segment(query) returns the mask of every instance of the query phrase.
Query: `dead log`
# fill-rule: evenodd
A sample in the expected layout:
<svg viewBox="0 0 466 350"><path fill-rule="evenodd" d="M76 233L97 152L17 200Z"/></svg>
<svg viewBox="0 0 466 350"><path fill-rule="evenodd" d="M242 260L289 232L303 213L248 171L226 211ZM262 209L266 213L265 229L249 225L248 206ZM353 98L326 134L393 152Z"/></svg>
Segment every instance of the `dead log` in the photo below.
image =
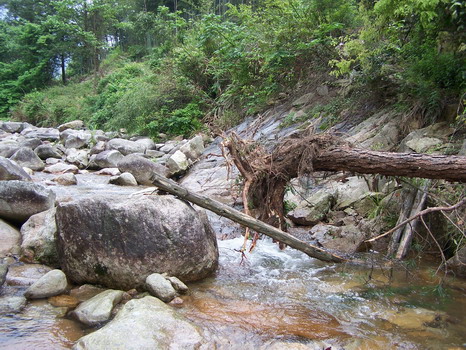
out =
<svg viewBox="0 0 466 350"><path fill-rule="evenodd" d="M209 198L189 191L175 182L153 172L151 179L153 184L162 190L177 196L183 199L198 205L217 214L230 219L242 225L280 241L291 247L301 251L309 256L323 261L332 262L342 262L347 260L339 256L335 255L320 248L309 244L298 239L277 228L262 222L252 217L234 209L229 206Z"/></svg>
<svg viewBox="0 0 466 350"><path fill-rule="evenodd" d="M458 156L436 155L410 153L380 152L354 148L346 146L341 146L328 149L322 149L315 157L312 161L314 170L327 171L346 171L364 174L379 174L389 176L397 176L414 177L432 179L442 179L452 182L466 182L466 156Z"/></svg>

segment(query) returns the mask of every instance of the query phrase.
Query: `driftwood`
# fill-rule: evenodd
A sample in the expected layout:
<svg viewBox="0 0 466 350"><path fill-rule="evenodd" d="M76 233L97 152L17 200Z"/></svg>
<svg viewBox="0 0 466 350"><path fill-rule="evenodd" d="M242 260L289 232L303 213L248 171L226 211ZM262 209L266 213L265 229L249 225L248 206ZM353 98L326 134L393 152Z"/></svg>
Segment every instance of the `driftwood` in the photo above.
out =
<svg viewBox="0 0 466 350"><path fill-rule="evenodd" d="M262 222L252 217L234 209L229 206L209 198L189 191L175 182L153 172L151 179L153 184L162 190L177 196L183 199L198 205L217 214L230 219L242 225L280 241L291 247L301 251L309 256L323 261L334 262L342 262L346 260L339 256L333 254L318 247L311 245L296 238L277 228Z"/></svg>

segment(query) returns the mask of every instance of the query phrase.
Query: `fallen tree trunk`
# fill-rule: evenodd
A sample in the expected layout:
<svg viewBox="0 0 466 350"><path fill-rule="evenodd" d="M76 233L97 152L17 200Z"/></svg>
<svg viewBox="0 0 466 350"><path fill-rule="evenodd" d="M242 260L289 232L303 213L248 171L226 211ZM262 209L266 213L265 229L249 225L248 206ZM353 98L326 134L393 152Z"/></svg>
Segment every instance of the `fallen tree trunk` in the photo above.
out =
<svg viewBox="0 0 466 350"><path fill-rule="evenodd" d="M453 182L466 182L466 157L461 156L434 155L410 153L378 152L341 146L322 150L313 158L313 166L314 170L327 171L346 171L367 174L379 174L389 176L396 176L415 177L431 179L442 179Z"/></svg>
<svg viewBox="0 0 466 350"><path fill-rule="evenodd" d="M262 222L252 217L234 209L229 206L209 198L189 191L175 182L153 172L151 180L154 185L163 190L218 214L242 225L280 241L291 247L301 251L309 256L323 261L334 262L343 262L345 259L319 248L302 241L277 228Z"/></svg>

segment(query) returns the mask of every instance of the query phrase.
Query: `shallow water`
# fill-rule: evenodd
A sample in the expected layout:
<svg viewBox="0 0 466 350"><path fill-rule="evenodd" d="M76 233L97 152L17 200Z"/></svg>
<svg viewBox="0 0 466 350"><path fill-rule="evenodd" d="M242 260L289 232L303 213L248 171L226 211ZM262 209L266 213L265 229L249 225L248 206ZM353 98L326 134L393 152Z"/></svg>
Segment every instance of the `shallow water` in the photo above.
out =
<svg viewBox="0 0 466 350"><path fill-rule="evenodd" d="M211 349L320 349L330 347L334 349L466 349L466 280L448 278L443 290L438 288L438 278L433 275L436 266L423 262L416 270L409 271L401 266L389 268L376 261L363 267L321 262L289 248L282 251L268 239L261 240L253 253L243 256L239 253L243 238L219 241L220 259L219 268L215 276L190 285L191 294L183 297L184 303L178 311L202 328ZM92 331L65 317L66 309L53 307L46 301L33 301L18 315L0 315L0 349L70 349L78 338ZM49 186L56 192L59 202L101 193L132 196L135 192L146 191L151 189L107 185L108 176L78 175L78 186ZM22 295L26 287L6 286L0 295ZM53 175L41 174L35 181L50 181Z"/></svg>

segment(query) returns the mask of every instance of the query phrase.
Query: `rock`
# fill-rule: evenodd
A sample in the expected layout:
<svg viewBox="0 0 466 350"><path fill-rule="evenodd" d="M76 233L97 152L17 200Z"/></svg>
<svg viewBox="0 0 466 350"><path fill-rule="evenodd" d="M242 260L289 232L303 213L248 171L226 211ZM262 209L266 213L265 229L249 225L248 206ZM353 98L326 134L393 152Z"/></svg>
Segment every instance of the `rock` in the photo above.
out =
<svg viewBox="0 0 466 350"><path fill-rule="evenodd" d="M97 154L102 152L105 151L106 147L106 143L103 141L98 141L90 151L89 155Z"/></svg>
<svg viewBox="0 0 466 350"><path fill-rule="evenodd" d="M2 157L9 158L16 152L21 148L20 144L16 143L0 143L0 156Z"/></svg>
<svg viewBox="0 0 466 350"><path fill-rule="evenodd" d="M60 307L75 308L79 305L80 301L75 297L69 295L63 294L64 295L53 296L48 298L48 302L52 305L56 307Z"/></svg>
<svg viewBox="0 0 466 350"><path fill-rule="evenodd" d="M324 190L320 190L315 193L299 206L287 214L287 217L294 222L301 225L313 225L324 219L326 215L329 211L331 207L334 202L334 198L332 194Z"/></svg>
<svg viewBox="0 0 466 350"><path fill-rule="evenodd" d="M408 146L408 142L416 140L423 138L434 138L446 141L449 136L455 131L454 128L450 127L445 121L440 123L436 123L429 126L421 129L415 130L406 136L400 143L398 150L400 152L410 152L411 148ZM411 143L412 146L415 143Z"/></svg>
<svg viewBox="0 0 466 350"><path fill-rule="evenodd" d="M184 349L189 350L199 349L203 342L201 334L197 328L184 318L155 297L147 296L141 299L134 299L125 304L121 311L117 314L115 318L102 328L90 334L79 339L73 348L75 350L101 350L114 349L137 350L162 349Z"/></svg>
<svg viewBox="0 0 466 350"><path fill-rule="evenodd" d="M92 138L92 134L88 131L76 130L68 129L60 133L60 139L63 144L66 148L73 148L78 149L84 147L88 145Z"/></svg>
<svg viewBox="0 0 466 350"><path fill-rule="evenodd" d="M24 171L21 166L20 166L15 162L8 159L0 156L0 181L7 180L16 180L31 181L31 176Z"/></svg>
<svg viewBox="0 0 466 350"><path fill-rule="evenodd" d="M172 141L168 141L162 146L158 149L160 151L167 154L174 150L176 146L177 146L179 142L170 140Z"/></svg>
<svg viewBox="0 0 466 350"><path fill-rule="evenodd" d="M207 276L216 269L218 258L218 251L215 235L212 231L205 216L194 210L190 205L169 195L159 196L134 196L127 199L110 195L94 198L84 198L69 202L59 204L56 216L59 235L58 249L62 268L71 279L78 284L88 283L104 285L110 288L125 290L144 286L145 278L150 274L156 272L178 276L187 281L197 280Z"/></svg>
<svg viewBox="0 0 466 350"><path fill-rule="evenodd" d="M11 225L0 219L0 258L5 257L12 255L19 255L19 248L21 241L21 235L18 229Z"/></svg>
<svg viewBox="0 0 466 350"><path fill-rule="evenodd" d="M54 206L56 196L51 190L39 184L25 181L12 180L10 181L0 181L0 217L17 222L24 222L33 215L51 208Z"/></svg>
<svg viewBox="0 0 466 350"><path fill-rule="evenodd" d="M333 250L343 253L353 254L357 252L366 251L369 247L365 243L366 236L359 228L352 224L339 227L331 225L319 224L311 228L311 238L317 242L326 249Z"/></svg>
<svg viewBox="0 0 466 350"><path fill-rule="evenodd" d="M20 142L20 147L26 147L30 148L34 150L43 143L40 139L36 138L29 138L25 140Z"/></svg>
<svg viewBox="0 0 466 350"><path fill-rule="evenodd" d="M22 296L6 296L4 297L0 297L0 315L11 314L19 313L26 306L27 302L26 298Z"/></svg>
<svg viewBox="0 0 466 350"><path fill-rule="evenodd" d="M140 143L123 139L116 138L109 141L108 141L106 146L107 150L116 150L120 152L122 154L126 156L126 155L134 153L144 153L146 149L146 146L142 143Z"/></svg>
<svg viewBox="0 0 466 350"><path fill-rule="evenodd" d="M466 246L464 246L456 252L456 254L447 261L447 265L450 270L455 274L459 276L466 277Z"/></svg>
<svg viewBox="0 0 466 350"><path fill-rule="evenodd" d="M97 167L101 168L118 168L118 165L120 161L124 158L123 154L116 150L106 150L96 155L93 161Z"/></svg>
<svg viewBox="0 0 466 350"><path fill-rule="evenodd" d="M81 285L80 287L73 289L70 292L70 296L74 297L80 301L84 301L88 300L97 295L105 291L104 289L88 284L84 284L86 285Z"/></svg>
<svg viewBox="0 0 466 350"><path fill-rule="evenodd" d="M121 174L120 170L117 168L105 168L100 170L94 173L97 175L107 175L116 176Z"/></svg>
<svg viewBox="0 0 466 350"><path fill-rule="evenodd" d="M167 162L167 166L169 171L169 175L171 176L176 175L182 173L188 169L189 165L188 160L185 154L178 150L172 155L170 157Z"/></svg>
<svg viewBox="0 0 466 350"><path fill-rule="evenodd" d="M56 208L53 208L46 211L31 216L28 221L22 225L21 230L22 239L21 248L21 256L23 261L30 263L42 263L51 266L58 266L58 255L56 245L56 241L57 229L55 219Z"/></svg>
<svg viewBox="0 0 466 350"><path fill-rule="evenodd" d="M0 263L0 288L2 287L6 280L6 276L8 272L8 264L2 263Z"/></svg>
<svg viewBox="0 0 466 350"><path fill-rule="evenodd" d="M205 148L204 147L203 139L201 135L199 135L190 140L180 148L180 151L185 154L185 155L189 161L194 161L199 158L202 154Z"/></svg>
<svg viewBox="0 0 466 350"><path fill-rule="evenodd" d="M0 129L6 131L4 132L13 133L19 133L22 131L23 127L23 123L21 122L0 122Z"/></svg>
<svg viewBox="0 0 466 350"><path fill-rule="evenodd" d="M299 107L303 105L307 105L307 104L311 103L315 96L315 93L311 92L311 93L306 94L295 100L292 104L295 107Z"/></svg>
<svg viewBox="0 0 466 350"><path fill-rule="evenodd" d="M37 138L41 140L57 141L59 138L59 132L57 129L49 128L33 128L30 127L26 128L21 131L21 135L22 135L29 138Z"/></svg>
<svg viewBox="0 0 466 350"><path fill-rule="evenodd" d="M29 168L35 171L40 171L44 169L45 165L43 161L36 155L32 149L24 147L22 147L13 154L9 159L16 162L20 166Z"/></svg>
<svg viewBox="0 0 466 350"><path fill-rule="evenodd" d="M118 164L118 168L122 173L127 172L131 173L135 178L139 184L144 185L152 185L151 178L152 174L156 173L163 176L166 176L168 172L167 168L159 164L153 162L143 157L136 155L132 154L124 157Z"/></svg>
<svg viewBox="0 0 466 350"><path fill-rule="evenodd" d="M52 270L43 276L28 288L24 294L25 297L29 299L34 299L47 298L53 296L58 295L62 293L66 290L67 286L67 280L65 274L60 270Z"/></svg>
<svg viewBox="0 0 466 350"><path fill-rule="evenodd" d="M437 138L427 137L421 137L423 138L418 138L407 141L406 144L410 149L418 153L424 153L442 144L444 142L443 141Z"/></svg>
<svg viewBox="0 0 466 350"><path fill-rule="evenodd" d="M147 150L145 154L147 156L151 158L159 158L165 155L165 153L155 150Z"/></svg>
<svg viewBox="0 0 466 350"><path fill-rule="evenodd" d="M321 85L316 88L316 93L320 96L328 96L329 92L328 86L326 85Z"/></svg>
<svg viewBox="0 0 466 350"><path fill-rule="evenodd" d="M189 288L180 280L176 277L167 277L166 279L171 283L173 287L178 293L182 294L186 294L189 290Z"/></svg>
<svg viewBox="0 0 466 350"><path fill-rule="evenodd" d="M398 311L392 310L387 310L387 313L381 316L385 319L399 327L406 329L410 329L417 330L424 329L431 326L438 325L432 328L440 328L440 323L446 324L446 314L429 310L422 308L402 308Z"/></svg>
<svg viewBox="0 0 466 350"><path fill-rule="evenodd" d="M113 307L121 301L123 296L124 292L119 290L107 290L103 292L80 304L72 314L81 322L87 325L93 326L106 321L110 319Z"/></svg>
<svg viewBox="0 0 466 350"><path fill-rule="evenodd" d="M110 178L109 183L121 186L137 186L138 184L135 178L131 173L125 172L118 176L114 176Z"/></svg>
<svg viewBox="0 0 466 350"><path fill-rule="evenodd" d="M81 120L74 120L60 125L59 127L58 125L58 131L61 132L68 129L80 129L84 127L84 122Z"/></svg>
<svg viewBox="0 0 466 350"><path fill-rule="evenodd" d="M67 153L66 160L67 162L75 165L79 168L86 168L89 162L88 159L88 151L86 150L79 150L79 151L74 148L69 148Z"/></svg>
<svg viewBox="0 0 466 350"><path fill-rule="evenodd" d="M154 141L152 139L148 138L143 138L135 140L135 142L141 145L145 148L146 152L148 150L154 150L156 149L156 145Z"/></svg>
<svg viewBox="0 0 466 350"><path fill-rule="evenodd" d="M48 272L53 269L45 265L35 264L15 264L9 266L9 270L6 281L8 285L15 286L29 286L38 280Z"/></svg>
<svg viewBox="0 0 466 350"><path fill-rule="evenodd" d="M54 158L61 159L62 157L62 153L55 147L49 144L43 144L39 146L34 150L34 151L39 158L43 160L45 160L48 158Z"/></svg>
<svg viewBox="0 0 466 350"><path fill-rule="evenodd" d="M44 172L48 173L57 174L70 173L77 174L79 171L78 167L74 165L62 163L58 163L48 166L44 169Z"/></svg>
<svg viewBox="0 0 466 350"><path fill-rule="evenodd" d="M154 296L165 302L169 302L176 296L176 292L170 281L168 281L165 277L157 273L155 273L148 276L145 281L147 290Z"/></svg>
<svg viewBox="0 0 466 350"><path fill-rule="evenodd" d="M54 165L62 162L62 161L56 158L49 158L45 160L46 165Z"/></svg>
<svg viewBox="0 0 466 350"><path fill-rule="evenodd" d="M77 185L77 179L75 175L71 173L65 173L54 178L53 181L54 181L63 186L68 186Z"/></svg>
<svg viewBox="0 0 466 350"><path fill-rule="evenodd" d="M367 183L363 178L354 176L346 178L346 182L338 183L333 185L336 190L337 194L337 200L335 206L336 209L342 209L346 208L350 206L357 201L364 197L369 190Z"/></svg>

